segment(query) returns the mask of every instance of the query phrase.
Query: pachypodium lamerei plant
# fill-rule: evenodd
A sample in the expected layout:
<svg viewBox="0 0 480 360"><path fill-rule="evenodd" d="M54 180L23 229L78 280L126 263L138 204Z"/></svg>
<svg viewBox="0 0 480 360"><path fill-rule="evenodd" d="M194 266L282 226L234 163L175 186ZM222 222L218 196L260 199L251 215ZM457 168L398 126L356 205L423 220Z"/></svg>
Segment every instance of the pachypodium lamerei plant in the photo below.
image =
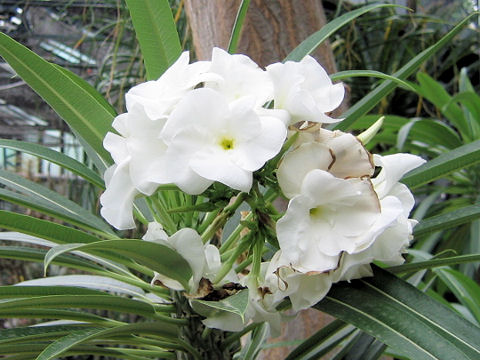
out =
<svg viewBox="0 0 480 360"><path fill-rule="evenodd" d="M408 188L399 182L403 175L424 163L422 158L407 153L382 156L369 154L359 139L352 134L324 129L321 125L342 121L327 116L343 102L344 87L341 83L333 84L324 69L309 55L299 62L274 63L263 70L245 55L232 55L214 47L211 61L190 62L187 51L158 79L137 85L126 94L127 112L116 117L112 125L118 133L108 133L104 141L105 148L111 153L114 163L105 173L106 190L101 197L101 214L111 225L121 230L135 228L134 207L136 197L144 196L156 216L142 239L171 248L186 260L193 273L187 285L156 272L151 284L168 288L187 298L193 309L202 316L204 326L229 331L240 331L251 322L268 322L274 335L279 332L284 306L288 299L294 312L311 307L325 296L333 283L372 275L370 265L374 260L390 265L401 264L416 221L408 218L415 201ZM183 192L185 201L176 220L171 217L161 195L172 183ZM208 308L206 300L227 301L240 296L248 300L244 314ZM244 202L249 207L233 232L219 241L221 230ZM287 210L273 204L280 196L289 200ZM191 220L200 209L208 209L210 214Z"/></svg>

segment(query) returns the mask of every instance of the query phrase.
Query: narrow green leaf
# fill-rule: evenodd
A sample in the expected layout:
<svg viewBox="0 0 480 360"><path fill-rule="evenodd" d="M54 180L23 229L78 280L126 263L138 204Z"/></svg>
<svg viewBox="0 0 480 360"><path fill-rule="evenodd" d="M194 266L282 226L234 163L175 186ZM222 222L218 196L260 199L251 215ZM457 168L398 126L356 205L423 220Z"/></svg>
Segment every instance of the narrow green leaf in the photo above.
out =
<svg viewBox="0 0 480 360"><path fill-rule="evenodd" d="M285 359L286 360L305 359L303 360L312 359L318 359L329 351L353 331L355 330L355 328L340 320L336 320L324 327L308 338L306 339L292 351L289 354ZM343 331L345 329L348 331Z"/></svg>
<svg viewBox="0 0 480 360"><path fill-rule="evenodd" d="M10 344L33 340L37 341L42 340L51 340L67 334L74 330L90 328L87 324L75 324L73 325L53 325L45 326L23 327L8 329L0 329L0 343L8 343Z"/></svg>
<svg viewBox="0 0 480 360"><path fill-rule="evenodd" d="M402 7L398 5L386 4L371 4L347 13L337 18L323 26L322 29L311 35L300 44L290 53L286 57L282 62L291 61L300 61L307 55L311 53L330 36L336 32L336 31L356 18L368 12L378 8L387 7Z"/></svg>
<svg viewBox="0 0 480 360"><path fill-rule="evenodd" d="M380 100L390 93L396 88L397 84L390 80L386 80L371 92L351 107L342 116L346 118L334 127L336 128L334 129L345 130L351 127L358 119L364 115L380 102ZM444 36L435 44L423 51L412 59L399 70L392 75L396 78L404 80L406 79L412 74L426 61L433 55L442 48L470 22L472 17L477 15L474 12L459 23L449 32Z"/></svg>
<svg viewBox="0 0 480 360"><path fill-rule="evenodd" d="M399 273L406 273L415 272L420 270L429 269L442 266L454 265L458 264L475 262L476 261L480 261L480 254L471 254L469 255L464 255L445 258L437 258L429 260L408 263L387 268L388 271L396 274Z"/></svg>
<svg viewBox="0 0 480 360"><path fill-rule="evenodd" d="M234 24L231 35L228 47L228 53L233 54L237 51L237 47L244 21L250 2L250 0L242 0L241 4L240 4Z"/></svg>
<svg viewBox="0 0 480 360"><path fill-rule="evenodd" d="M102 142L107 132L111 130L112 115L91 93L80 86L56 66L49 63L25 47L4 34L0 33L0 55L8 62L21 78L29 84L68 124L74 130L99 154L106 164L112 163L110 155L103 147Z"/></svg>
<svg viewBox="0 0 480 360"><path fill-rule="evenodd" d="M370 70L346 70L348 71L343 71L335 73L330 75L331 81L337 81L347 79L353 77L373 77L382 79L389 80L396 83L404 88L414 92L417 91L409 83L405 81L394 76L383 73L378 71Z"/></svg>
<svg viewBox="0 0 480 360"><path fill-rule="evenodd" d="M269 328L267 324L263 322L263 324L255 328L251 336L250 342L242 349L242 354L241 359L246 360L255 360L262 347L262 345L266 342L269 335Z"/></svg>
<svg viewBox="0 0 480 360"><path fill-rule="evenodd" d="M28 153L58 165L80 176L92 184L100 188L105 189L105 184L101 177L88 167L76 160L64 154L46 147L37 144L14 140L4 139L0 139L0 147L8 148L14 150L26 153Z"/></svg>
<svg viewBox="0 0 480 360"><path fill-rule="evenodd" d="M174 63L181 53L181 46L170 6L168 0L145 0L141 1L133 0L126 0L126 1L145 63L148 80L157 80L169 66Z"/></svg>
<svg viewBox="0 0 480 360"><path fill-rule="evenodd" d="M462 137L466 137L467 139L471 139L471 133L470 128L464 115L461 108L456 103L452 101L452 97L447 92L443 86L427 74L421 72L417 74L417 79L420 85L417 89L418 92L436 106L454 126L456 126L462 135Z"/></svg>
<svg viewBox="0 0 480 360"><path fill-rule="evenodd" d="M79 291L80 295L59 295L37 296L29 298L16 299L0 302L0 311L36 308L52 309L73 308L81 308L109 310L125 313L134 314L152 318L155 313L153 306L144 302L117 296L113 296L103 293L100 295L89 295ZM60 287L39 287L42 288L53 288L62 288ZM76 288L83 290L90 290L88 289ZM27 286L18 288L29 288Z"/></svg>
<svg viewBox="0 0 480 360"><path fill-rule="evenodd" d="M461 273L453 269L447 268L440 268L433 270L448 287L462 304L468 309L476 320L478 325L480 322L480 286L475 281Z"/></svg>
<svg viewBox="0 0 480 360"><path fill-rule="evenodd" d="M464 145L441 155L434 159L411 171L404 176L401 181L409 187L414 188L443 177L456 171L462 170L470 166L480 163L480 140Z"/></svg>
<svg viewBox="0 0 480 360"><path fill-rule="evenodd" d="M29 247L15 246L6 246L4 245L0 247L0 258L15 259L19 260L43 263L47 250ZM93 263L71 255L62 255L54 259L53 263L57 265L92 272L92 271L96 273L105 271L103 268Z"/></svg>
<svg viewBox="0 0 480 360"><path fill-rule="evenodd" d="M0 314L1 318L21 318L44 319L54 319L71 320L85 322L95 324L109 325L118 323L117 321L105 318L94 314L68 310L56 309L39 309L33 308L17 309L8 308L10 309L0 309Z"/></svg>
<svg viewBox="0 0 480 360"><path fill-rule="evenodd" d="M68 251L77 250L88 252L95 250L109 250L113 253L129 258L150 269L178 281L187 289L188 287L188 282L192 275L192 271L187 261L180 255L169 247L152 242L141 240L106 240L88 244L65 244L51 249L47 254L45 258L45 269L55 257ZM112 256L105 253L106 259Z"/></svg>
<svg viewBox="0 0 480 360"><path fill-rule="evenodd" d="M316 308L352 324L381 341L404 356L417 360L448 359L467 359L471 360L478 359L480 355L480 328L461 317L452 310L440 304L413 286L401 280L379 268L374 267L374 278L355 280L350 283L342 282L335 284L324 300L315 305Z"/></svg>
<svg viewBox="0 0 480 360"><path fill-rule="evenodd" d="M114 117L117 116L117 113L113 106L91 85L81 77L71 71L56 64L53 64L56 68L62 72L67 76L80 87L87 92L102 106Z"/></svg>
<svg viewBox="0 0 480 360"><path fill-rule="evenodd" d="M443 214L424 219L414 228L414 236L419 236L431 233L437 231L455 227L462 224L467 223L471 221L480 217L480 204L476 204L469 206L465 207Z"/></svg>
<svg viewBox="0 0 480 360"><path fill-rule="evenodd" d="M58 295L67 295L82 296L87 295L108 296L108 294L97 290L88 289L70 286L57 286L59 287L51 286L0 286L0 299L6 299L28 297Z"/></svg>
<svg viewBox="0 0 480 360"><path fill-rule="evenodd" d="M16 231L29 235L39 237L59 244L75 242L90 243L98 241L98 238L81 231L48 221L25 215L23 215L8 211L0 210L0 228Z"/></svg>
<svg viewBox="0 0 480 360"><path fill-rule="evenodd" d="M69 349L90 339L110 337L128 334L145 334L159 336L171 339L177 339L177 327L170 324L154 323L141 323L137 324L126 325L108 329L101 328L80 330L63 337L52 343L43 350L35 360L49 360L55 358L64 353Z"/></svg>
<svg viewBox="0 0 480 360"><path fill-rule="evenodd" d="M0 182L8 187L21 192L18 196L10 191L2 189L0 196L4 199L27 207L58 218L65 221L81 227L87 227L88 229L116 236L109 226L101 219L72 201L49 189L39 184L26 179L16 174L6 171L0 169Z"/></svg>

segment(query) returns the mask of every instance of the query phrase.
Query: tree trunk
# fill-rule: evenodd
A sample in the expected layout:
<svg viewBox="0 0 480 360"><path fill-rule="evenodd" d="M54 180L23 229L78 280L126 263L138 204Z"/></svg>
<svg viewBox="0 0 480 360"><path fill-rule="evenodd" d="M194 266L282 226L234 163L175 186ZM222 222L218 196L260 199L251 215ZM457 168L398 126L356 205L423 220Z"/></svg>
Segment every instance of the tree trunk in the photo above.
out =
<svg viewBox="0 0 480 360"><path fill-rule="evenodd" d="M310 35L327 23L321 0L292 1L288 0L252 0L249 7L238 46L237 53L242 53L249 56L262 67L272 63L281 61L298 45ZM241 0L185 0L185 9L188 21L192 31L194 49L199 60L210 60L213 46L227 49L232 29ZM330 322L332 318L313 309L309 309L300 313L295 320L285 323L282 330L282 335L273 341L282 341L306 338ZM324 66L328 73L337 72L332 50L329 43L325 41L312 55ZM289 351L285 346L263 351L261 359L280 359L285 358Z"/></svg>
<svg viewBox="0 0 480 360"><path fill-rule="evenodd" d="M315 0L292 1L288 0L252 0L244 24L237 52L246 54L261 66L280 61L306 38L327 23L321 1ZM211 56L211 51L214 46L227 49L231 32L241 0L185 0L185 8L188 20L192 30L194 48L199 60L208 60ZM325 42L312 54L326 69L328 73L336 72L335 62L329 43Z"/></svg>

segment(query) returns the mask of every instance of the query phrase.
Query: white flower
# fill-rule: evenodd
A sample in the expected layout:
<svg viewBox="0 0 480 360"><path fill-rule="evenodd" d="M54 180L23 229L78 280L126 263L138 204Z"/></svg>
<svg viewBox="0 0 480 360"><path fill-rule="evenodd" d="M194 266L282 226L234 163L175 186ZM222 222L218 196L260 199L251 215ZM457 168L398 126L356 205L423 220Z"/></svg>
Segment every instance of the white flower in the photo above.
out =
<svg viewBox="0 0 480 360"><path fill-rule="evenodd" d="M211 64L206 61L198 61L189 65L189 52L183 52L174 64L172 64L158 80L150 81L135 86L128 91L126 95L126 104L128 112L136 104L141 104L145 109L147 115L152 119L157 119L164 118L170 114L174 107L185 94L199 84L207 80L213 80L218 79L218 76L206 72Z"/></svg>
<svg viewBox="0 0 480 360"><path fill-rule="evenodd" d="M371 275L370 263L375 260L380 261L388 265L397 265L405 262L402 256L412 238L412 232L417 220L407 219L414 204L414 198L409 189L399 181L407 172L423 164L425 160L417 156L409 154L396 154L384 156L374 155L375 164L382 167L381 172L372 181L375 190L379 197L381 208L382 217L389 226L377 236L374 242L365 250L355 254L344 254L339 268L334 275L335 281L353 279Z"/></svg>
<svg viewBox="0 0 480 360"><path fill-rule="evenodd" d="M374 169L373 163L371 155L353 135L337 131L330 131L323 129L317 129L314 133L306 131L300 131L299 140L295 149L287 153L282 160L277 171L277 178L282 191L287 198L291 198L300 193L301 185L303 180L307 173L314 169L318 169L330 172L334 176L340 178L359 178L373 175Z"/></svg>
<svg viewBox="0 0 480 360"><path fill-rule="evenodd" d="M285 109L290 113L292 123L300 121L307 121L325 123L337 122L341 119L333 119L325 114L332 111L340 105L344 96L344 88L342 83L333 85L325 70L312 56L307 56L299 62L288 61L284 64L280 63L269 65L266 69L274 84L274 107L277 109Z"/></svg>
<svg viewBox="0 0 480 360"><path fill-rule="evenodd" d="M246 55L238 54L230 54L219 48L214 47L212 53L212 59L208 72L219 76L215 81L206 81L204 86L216 90L226 97L227 101L231 102L245 96L255 96L256 107L260 107L273 98L273 84L266 72L258 67L259 66Z"/></svg>
<svg viewBox="0 0 480 360"><path fill-rule="evenodd" d="M265 296L266 300L276 305L280 303L285 297L289 297L292 305L292 309L296 312L311 307L325 297L331 287L332 280L329 272L324 273L312 272L304 273L295 269L290 265L281 262L282 252L280 249L272 258L268 266L265 276L265 286L270 292Z"/></svg>
<svg viewBox="0 0 480 360"><path fill-rule="evenodd" d="M302 273L315 272L324 272L337 268L341 252L355 253L360 251L372 243L374 235L372 231L380 216L380 206L376 195L369 180L356 178L346 179L340 179L325 171L316 169L309 172L303 180L300 194L291 199L286 213L277 223L277 235L282 255L281 263L289 265Z"/></svg>
<svg viewBox="0 0 480 360"><path fill-rule="evenodd" d="M132 215L134 197L140 193L150 195L157 189L158 183L147 180L154 168L161 168L162 159L166 149L166 144L158 137L166 121L162 119L152 120L148 117L140 104L134 104L128 112L117 116L114 120L112 126L117 130L118 134L108 132L104 140L103 145L111 154L115 164L107 170L104 176L106 184L106 190L99 199L102 205L101 214L109 223L118 229L122 230L136 227Z"/></svg>
<svg viewBox="0 0 480 360"><path fill-rule="evenodd" d="M163 155L165 153L167 146L160 138L160 134L165 124L165 119L151 120L146 114L143 108L140 104L134 104L128 112L117 116L111 125L118 131L119 135L109 132L106 136L103 143L105 149L110 152L115 163L118 164L128 163L129 175L134 186L141 192L147 195L151 195L158 187L158 183L154 183L148 180L149 176L153 169L161 167Z"/></svg>
<svg viewBox="0 0 480 360"><path fill-rule="evenodd" d="M203 278L213 281L221 267L221 263L219 251L215 246L208 244L204 245L199 234L194 230L190 228L182 228L170 237L168 237L160 223L149 223L148 229L143 238L144 240L156 242L172 249L179 253L188 263L192 270L192 277L189 282L189 288L185 289L178 281L169 278L156 272L152 283L158 280L167 287L176 290L187 290L190 295L195 295L199 287L200 281ZM224 280L226 282L238 279L231 271Z"/></svg>
<svg viewBox="0 0 480 360"><path fill-rule="evenodd" d="M128 161L118 165L113 165L106 170L104 175L106 186L106 191L100 197L100 202L102 206L100 213L105 220L116 228L120 230L130 229L136 227L132 213L134 199L139 193L132 183L129 172Z"/></svg>
<svg viewBox="0 0 480 360"><path fill-rule="evenodd" d="M169 172L154 171L149 180L155 182L174 182L184 191L190 194L202 193L213 181L218 181L234 189L248 192L252 184L252 172L261 168L265 162L273 157L279 152L286 136L286 129L282 121L274 117L258 115L253 109L255 102L254 97L243 97L236 101L228 103L226 97L211 89L205 88L191 91L181 100L171 115L162 133L164 139L168 146L167 157L164 167Z"/></svg>

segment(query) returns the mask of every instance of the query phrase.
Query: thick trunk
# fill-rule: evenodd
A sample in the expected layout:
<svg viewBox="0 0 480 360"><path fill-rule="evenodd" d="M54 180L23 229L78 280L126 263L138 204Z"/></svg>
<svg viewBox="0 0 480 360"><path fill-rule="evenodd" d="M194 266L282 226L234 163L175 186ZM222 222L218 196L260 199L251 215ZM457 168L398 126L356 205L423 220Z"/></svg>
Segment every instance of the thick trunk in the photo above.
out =
<svg viewBox="0 0 480 360"><path fill-rule="evenodd" d="M247 14L237 52L247 54L262 67L274 62L280 61L299 44L310 35L325 25L326 20L321 1L317 0L292 1L287 0L252 0ZM227 49L232 27L234 23L240 0L227 1L223 0L185 0L185 8L192 31L194 47L198 58L204 60L210 58L212 48L216 46ZM330 46L327 41L312 54L330 73L337 71Z"/></svg>

